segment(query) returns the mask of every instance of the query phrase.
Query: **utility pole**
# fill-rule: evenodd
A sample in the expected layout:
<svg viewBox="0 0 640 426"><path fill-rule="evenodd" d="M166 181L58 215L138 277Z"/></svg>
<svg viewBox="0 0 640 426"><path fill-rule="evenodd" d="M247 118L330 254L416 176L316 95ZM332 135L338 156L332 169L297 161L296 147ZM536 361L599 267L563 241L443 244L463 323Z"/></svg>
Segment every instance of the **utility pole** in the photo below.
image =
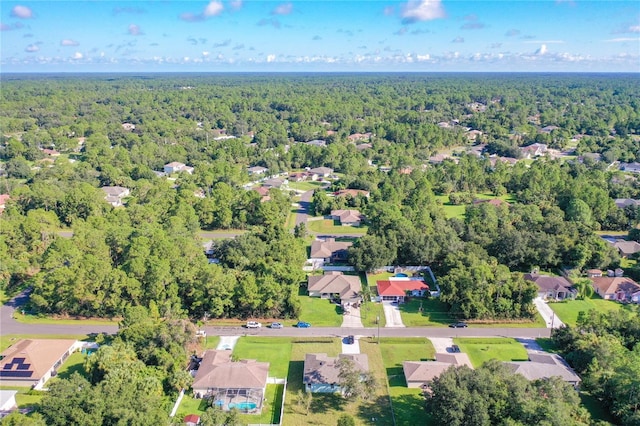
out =
<svg viewBox="0 0 640 426"><path fill-rule="evenodd" d="M378 314L376 317L376 320L378 328L378 344L380 344L380 317Z"/></svg>

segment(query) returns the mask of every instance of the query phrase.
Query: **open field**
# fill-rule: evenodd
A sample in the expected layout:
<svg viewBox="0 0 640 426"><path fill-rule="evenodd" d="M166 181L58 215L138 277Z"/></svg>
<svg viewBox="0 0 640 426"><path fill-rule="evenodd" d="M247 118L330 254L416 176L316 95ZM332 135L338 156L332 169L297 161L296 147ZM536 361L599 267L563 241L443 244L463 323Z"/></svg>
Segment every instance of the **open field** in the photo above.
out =
<svg viewBox="0 0 640 426"><path fill-rule="evenodd" d="M424 400L421 388L407 388L402 366L404 360L420 361L434 359L435 355L435 350L431 342L425 338L382 338L380 345L380 349L383 360L388 382L390 395L396 424L401 425L415 423L415 419L425 417Z"/></svg>
<svg viewBox="0 0 640 426"><path fill-rule="evenodd" d="M442 302L437 298L429 298L425 299L413 298L407 302L399 305L400 312L403 322L407 327L424 326L440 326L445 325L453 321L448 312L449 307L447 303Z"/></svg>
<svg viewBox="0 0 640 426"><path fill-rule="evenodd" d="M454 343L460 347L462 352L467 353L474 368L478 368L487 361L494 359L501 361L523 361L528 360L527 352L522 344L511 338L454 338Z"/></svg>
<svg viewBox="0 0 640 426"><path fill-rule="evenodd" d="M320 234L338 235L345 234L358 234L365 235L367 232L367 226L342 226L336 221L329 219L323 219L321 220L311 220L307 222L307 228L311 231Z"/></svg>
<svg viewBox="0 0 640 426"><path fill-rule="evenodd" d="M568 325L575 326L577 321L578 316L581 311L587 311L594 309L600 312L614 311L616 310L623 309L623 305L617 302L603 299L597 295L593 295L590 299L578 300L574 300L563 302L558 302L548 303L548 305L555 313L561 321Z"/></svg>
<svg viewBox="0 0 640 426"><path fill-rule="evenodd" d="M436 195L434 198L442 203L442 207L445 212L446 218L456 218L463 219L465 215L465 210L467 205L455 205L451 204L449 199L449 195ZM483 193L481 194L476 194L474 199L491 199L498 198L509 203L514 203L517 201L514 196L510 194L506 194L502 196L496 197L495 195L487 193Z"/></svg>
<svg viewBox="0 0 640 426"><path fill-rule="evenodd" d="M327 299L323 299L304 295L302 287L299 298L301 305L300 321L308 322L313 326L320 326L339 327L342 323L342 308L338 305L332 303Z"/></svg>

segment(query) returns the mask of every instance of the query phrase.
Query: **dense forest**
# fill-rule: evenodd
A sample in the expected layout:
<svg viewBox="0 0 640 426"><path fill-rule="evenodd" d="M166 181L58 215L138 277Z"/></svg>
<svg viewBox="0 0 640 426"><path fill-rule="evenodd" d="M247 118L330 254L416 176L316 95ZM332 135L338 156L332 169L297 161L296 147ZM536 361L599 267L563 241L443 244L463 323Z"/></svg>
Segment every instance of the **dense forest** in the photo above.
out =
<svg viewBox="0 0 640 426"><path fill-rule="evenodd" d="M304 278L305 241L286 227L294 194L272 189L265 203L258 193L242 187L251 180L246 167L262 165L272 174L322 166L333 168L338 175L330 190L349 188L371 191L370 197L338 199L316 190L312 208L319 214L345 207L359 208L367 218L368 233L350 249L350 262L361 272L389 264L430 264L440 278L444 298L455 316L478 319L531 317L534 287L520 275L533 269L617 267L619 255L594 232L598 230L628 230L640 221L638 207L617 208L615 198L640 198L640 186L634 177L617 169L615 161L640 161L640 89L634 75L451 75L447 74L355 75L246 75L2 76L3 89L0 95L1 161L0 193L10 194L0 221L0 280L4 289L33 286L31 305L37 312L104 317L121 316L129 306L142 306L191 317L296 317L299 312L298 287ZM208 264L197 236L200 230L240 229L247 232L216 247L219 264ZM489 156L522 157L522 147L538 143L559 151L573 149L569 159L521 159L514 166ZM132 190L124 208L109 206L100 187L118 185ZM484 146L480 155L462 153L441 162L429 161L439 151L475 145ZM158 176L165 164L178 161L194 167L193 174ZM511 197L510 205L472 204L478 194ZM441 196L466 207L464 218L446 216ZM60 237L65 230L73 231L73 238ZM581 155L598 154L601 162ZM321 139L327 146L304 142ZM471 140L469 130L480 132Z"/></svg>

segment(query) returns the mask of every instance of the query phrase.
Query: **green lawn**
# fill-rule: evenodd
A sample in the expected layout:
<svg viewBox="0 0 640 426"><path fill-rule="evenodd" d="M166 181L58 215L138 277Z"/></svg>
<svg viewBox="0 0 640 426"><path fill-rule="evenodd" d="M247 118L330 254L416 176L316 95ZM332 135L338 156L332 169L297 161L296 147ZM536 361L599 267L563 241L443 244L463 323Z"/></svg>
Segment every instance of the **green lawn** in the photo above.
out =
<svg viewBox="0 0 640 426"><path fill-rule="evenodd" d="M342 310L340 306L332 303L328 300L314 297L300 295L299 299L301 303L301 309L300 320L303 321L308 322L313 326L339 327L342 323Z"/></svg>
<svg viewBox="0 0 640 426"><path fill-rule="evenodd" d="M455 218L464 219L465 213L466 205L454 205L450 203L449 199L449 195L436 195L434 199L441 201L443 209L447 218ZM483 193L481 194L476 194L474 199L491 199L498 198L509 203L513 203L517 202L514 196L510 194L506 194L502 196L496 197L495 195L488 193Z"/></svg>
<svg viewBox="0 0 640 426"><path fill-rule="evenodd" d="M57 378L67 379L74 373L78 373L86 378L86 371L84 365L87 355L82 353L83 352L79 351L72 354L66 359L62 365L58 370Z"/></svg>
<svg viewBox="0 0 640 426"><path fill-rule="evenodd" d="M383 280L387 280L395 274L388 272L381 272L374 274L368 272L366 276L370 291L372 295L377 296L377 281Z"/></svg>
<svg viewBox="0 0 640 426"><path fill-rule="evenodd" d="M462 352L467 353L473 366L477 368L486 362L492 359L496 359L500 361L523 361L528 360L527 352L522 344L511 338L454 338L454 343L458 345Z"/></svg>
<svg viewBox="0 0 640 426"><path fill-rule="evenodd" d="M16 395L16 401L18 408L23 409L38 404L46 393L46 391L41 391L31 390L30 387L4 386L0 386L0 390L14 390L18 392Z"/></svg>
<svg viewBox="0 0 640 426"><path fill-rule="evenodd" d="M111 325L118 326L119 322L122 318L106 319L99 319L91 318L93 319L75 318L55 318L28 314L23 315L19 313L14 316L17 322L28 324L50 324L73 325Z"/></svg>
<svg viewBox="0 0 640 426"><path fill-rule="evenodd" d="M405 360L429 360L435 358L435 349L430 341L425 338L383 338L380 345L380 349L386 372L395 420L397 425L402 425L415 423L415 419L425 417L424 400L421 389L406 387L406 382L403 371L402 364Z"/></svg>
<svg viewBox="0 0 640 426"><path fill-rule="evenodd" d="M304 181L302 182L289 182L288 187L290 188L289 189L305 191L313 190L318 189L323 185L323 183L316 181Z"/></svg>
<svg viewBox="0 0 640 426"><path fill-rule="evenodd" d="M563 302L554 302L548 304L562 322L568 325L575 326L578 318L579 312L594 309L600 312L615 311L623 308L623 306L617 302L603 299L599 295L595 295L590 299L578 300L574 300Z"/></svg>
<svg viewBox="0 0 640 426"><path fill-rule="evenodd" d="M208 334L204 340L204 349L215 349L218 345L220 340L220 336L210 336Z"/></svg>
<svg viewBox="0 0 640 426"><path fill-rule="evenodd" d="M312 220L307 222L307 228L311 231L320 234L340 235L345 234L358 234L365 235L367 232L367 226L342 226L336 221L329 219L323 219L321 220Z"/></svg>
<svg viewBox="0 0 640 426"><path fill-rule="evenodd" d="M288 374L292 342L292 338L286 337L268 337L246 336L239 339L232 354L239 359L255 359L262 362L269 362L269 377L286 378Z"/></svg>
<svg viewBox="0 0 640 426"><path fill-rule="evenodd" d="M381 303L373 302L366 302L361 305L361 319L364 327L378 327L377 318L380 322L380 327L385 327L386 321L382 305Z"/></svg>
<svg viewBox="0 0 640 426"><path fill-rule="evenodd" d="M449 308L448 304L441 302L439 298L429 298L425 299L413 298L407 302L399 305L400 312L403 322L407 327L424 326L441 326L453 322L448 312Z"/></svg>

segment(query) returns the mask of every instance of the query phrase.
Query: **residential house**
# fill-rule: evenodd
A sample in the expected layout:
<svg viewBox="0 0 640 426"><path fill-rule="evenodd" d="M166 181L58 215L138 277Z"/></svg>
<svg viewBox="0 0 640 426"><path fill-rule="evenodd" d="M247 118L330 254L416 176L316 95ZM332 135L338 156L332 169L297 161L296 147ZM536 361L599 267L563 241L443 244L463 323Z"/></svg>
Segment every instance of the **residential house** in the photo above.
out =
<svg viewBox="0 0 640 426"><path fill-rule="evenodd" d="M529 380L536 380L559 376L564 381L571 384L576 388L579 384L581 379L565 362L559 355L546 353L537 353L529 352L529 361L517 361L504 363L515 373L520 374Z"/></svg>
<svg viewBox="0 0 640 426"><path fill-rule="evenodd" d="M41 339L23 339L6 349L0 356L0 380L3 386L30 386L34 389L41 390L46 382L52 377L69 355L80 348L81 344L75 340Z"/></svg>
<svg viewBox="0 0 640 426"><path fill-rule="evenodd" d="M437 353L435 361L407 361L403 362L403 371L408 388L423 388L429 386L432 380L440 375L451 367L457 367L466 366L473 369L467 354L459 353L453 353L449 354Z"/></svg>
<svg viewBox="0 0 640 426"><path fill-rule="evenodd" d="M10 199L10 195L8 194L0 194L0 215L5 210L7 201L11 200Z"/></svg>
<svg viewBox="0 0 640 426"><path fill-rule="evenodd" d="M469 141L476 141L479 137L483 135L483 132L478 130L471 130L466 133L466 136Z"/></svg>
<svg viewBox="0 0 640 426"><path fill-rule="evenodd" d="M200 418L198 415L194 414L190 414L186 416L185 416L183 420L183 423L187 426L197 426L200 422Z"/></svg>
<svg viewBox="0 0 640 426"><path fill-rule="evenodd" d="M550 125L548 126L546 126L540 129L540 133L549 134L553 131L556 130L560 129L559 128L558 126Z"/></svg>
<svg viewBox="0 0 640 426"><path fill-rule="evenodd" d="M268 170L268 168L260 166L254 166L248 168L248 173L251 175L261 175L265 174Z"/></svg>
<svg viewBox="0 0 640 426"><path fill-rule="evenodd" d="M636 303L640 303L640 291L638 291L636 292L631 294L631 299L630 297L631 302Z"/></svg>
<svg viewBox="0 0 640 426"><path fill-rule="evenodd" d="M214 405L225 411L235 408L243 412L257 413L261 411L268 377L269 363L250 360L231 361L231 351L219 350L208 350L204 354L194 378L192 386L196 398L211 397Z"/></svg>
<svg viewBox="0 0 640 426"><path fill-rule="evenodd" d="M50 157L57 157L61 155L57 150L45 148L46 149L42 149L42 152L46 155Z"/></svg>
<svg viewBox="0 0 640 426"><path fill-rule="evenodd" d="M586 271L587 277L591 278L598 277L602 277L603 275L603 271L599 269L590 269Z"/></svg>
<svg viewBox="0 0 640 426"><path fill-rule="evenodd" d="M363 219L363 215L357 210L348 210L341 209L337 210L331 210L331 218L340 222L341 226L360 226Z"/></svg>
<svg viewBox="0 0 640 426"><path fill-rule="evenodd" d="M572 285L566 278L557 276L540 275L536 273L531 273L523 275L525 280L534 282L538 287L538 296L543 299L559 301L567 299L575 299L577 292L572 287Z"/></svg>
<svg viewBox="0 0 640 426"><path fill-rule="evenodd" d="M316 146L318 147L322 147L320 148L326 147L326 141L317 139L316 140L312 140L305 143L308 145Z"/></svg>
<svg viewBox="0 0 640 426"><path fill-rule="evenodd" d="M15 390L0 390L0 419L5 414L7 414L17 408L16 398L15 397L18 392Z"/></svg>
<svg viewBox="0 0 640 426"><path fill-rule="evenodd" d="M315 177L317 180L317 175L314 175L310 173L304 172L293 172L288 174L288 180L291 182L300 182L308 180L316 180L312 178Z"/></svg>
<svg viewBox="0 0 640 426"><path fill-rule="evenodd" d="M640 252L640 243L634 241L618 240L612 245L617 249L619 253L622 258L626 258Z"/></svg>
<svg viewBox="0 0 640 426"><path fill-rule="evenodd" d="M114 207L118 207L123 205L122 201L124 197L130 196L130 189L118 186L106 186L101 188L105 193L105 200L109 203Z"/></svg>
<svg viewBox="0 0 640 426"><path fill-rule="evenodd" d="M263 186L263 187L280 189L284 186L288 186L288 181L285 179L279 178L275 178L273 179L268 179L262 182Z"/></svg>
<svg viewBox="0 0 640 426"><path fill-rule="evenodd" d="M370 194L369 191L357 189L343 189L332 193L336 197L349 196L353 198L355 198L360 195L369 198Z"/></svg>
<svg viewBox="0 0 640 426"><path fill-rule="evenodd" d="M122 123L122 128L126 131L131 131L135 130L136 126L134 124L130 123Z"/></svg>
<svg viewBox="0 0 640 426"><path fill-rule="evenodd" d="M329 177L333 174L334 170L328 167L316 167L318 168L313 168L309 170L310 173L318 175L320 177Z"/></svg>
<svg viewBox="0 0 640 426"><path fill-rule="evenodd" d="M370 149L373 147L371 143L364 143L356 145L356 149L359 151L364 151L362 150Z"/></svg>
<svg viewBox="0 0 640 426"><path fill-rule="evenodd" d="M545 154L547 150L547 144L535 143L525 147L521 147L520 149L522 153L524 158L530 159L536 157L541 156Z"/></svg>
<svg viewBox="0 0 640 426"><path fill-rule="evenodd" d="M179 162L170 162L172 163L165 164L164 167L164 173L168 175L178 172L186 172L190 174L192 174L194 170L194 168Z"/></svg>
<svg viewBox="0 0 640 426"><path fill-rule="evenodd" d="M639 207L640 205L640 200L633 199L627 198L619 198L621 199L616 199L614 200L615 204L618 208L635 207Z"/></svg>
<svg viewBox="0 0 640 426"><path fill-rule="evenodd" d="M361 133L355 133L353 134L348 136L347 139L351 142L355 142L363 140L368 140L371 138L372 134L371 132L368 132L363 134Z"/></svg>
<svg viewBox="0 0 640 426"><path fill-rule="evenodd" d="M360 294L362 288L359 276L355 275L345 275L339 271L326 271L323 276L314 275L308 276L308 292L310 297L319 297L326 299L339 298L342 304L359 303L362 299Z"/></svg>
<svg viewBox="0 0 640 426"><path fill-rule="evenodd" d="M320 261L328 263L343 262L347 260L347 249L353 245L353 242L347 242L337 241L333 238L329 238L325 239L318 239L312 242L310 253L310 260L317 262Z"/></svg>
<svg viewBox="0 0 640 426"><path fill-rule="evenodd" d="M396 277L392 277L387 280L381 280L377 281L377 289L378 295L382 301L391 301L400 303L404 303L406 296L422 297L429 292L429 287L421 278Z"/></svg>
<svg viewBox="0 0 640 426"><path fill-rule="evenodd" d="M367 354L341 354L336 357L328 357L326 353L305 354L303 374L303 382L306 392L319 393L341 393L339 374L339 367L338 360L345 358L353 361L355 368L365 374L369 369Z"/></svg>
<svg viewBox="0 0 640 426"><path fill-rule="evenodd" d="M605 277L597 277L591 278L595 292L604 299L610 300L623 301L630 300L633 294L640 291L640 286L632 279L624 277L607 276Z"/></svg>

